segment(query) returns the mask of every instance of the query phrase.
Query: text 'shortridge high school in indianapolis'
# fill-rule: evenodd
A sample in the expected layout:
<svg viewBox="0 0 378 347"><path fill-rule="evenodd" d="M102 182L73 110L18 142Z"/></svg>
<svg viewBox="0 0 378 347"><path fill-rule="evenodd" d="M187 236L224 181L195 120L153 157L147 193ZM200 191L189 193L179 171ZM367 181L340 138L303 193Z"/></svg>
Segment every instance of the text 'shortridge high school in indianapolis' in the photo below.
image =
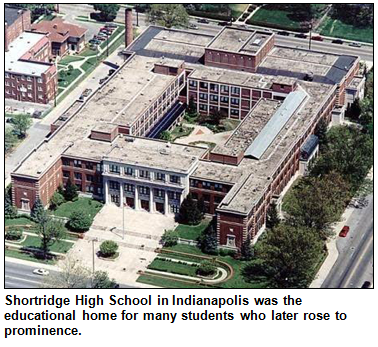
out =
<svg viewBox="0 0 378 347"><path fill-rule="evenodd" d="M216 36L150 26L133 42L131 11L126 11L125 63L85 101L76 101L51 127L51 135L26 158L12 173L13 203L21 210L30 210L38 196L46 205L58 187L70 178L80 190L106 202L157 213L174 214L187 194L191 193L194 199L204 198L207 213L216 215L219 246L238 248L249 234L254 239L264 228L267 209L272 200L280 203L286 188L296 175L305 171L308 162L317 152L317 138L313 135L316 125L321 119L335 123L341 122L345 105L361 93L362 77L356 75L359 70L359 58L354 56L330 54L275 45L275 35L268 31L257 31L225 26ZM194 100L198 112L206 114L218 110L226 117L242 120L225 143L212 149L196 146L176 144L154 139L159 130L174 126L190 99Z"/></svg>

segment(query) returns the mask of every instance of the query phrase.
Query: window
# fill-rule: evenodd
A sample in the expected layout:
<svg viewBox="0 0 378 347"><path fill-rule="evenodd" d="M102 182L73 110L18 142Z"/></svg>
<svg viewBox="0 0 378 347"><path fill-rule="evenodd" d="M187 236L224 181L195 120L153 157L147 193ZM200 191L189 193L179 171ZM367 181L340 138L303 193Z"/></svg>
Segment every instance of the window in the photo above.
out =
<svg viewBox="0 0 378 347"><path fill-rule="evenodd" d="M157 197L163 198L165 194L165 191L162 189L154 189L154 195Z"/></svg>
<svg viewBox="0 0 378 347"><path fill-rule="evenodd" d="M227 235L227 246L231 247L235 247L235 236L233 235ZM232 231L232 229L229 230Z"/></svg>
<svg viewBox="0 0 378 347"><path fill-rule="evenodd" d="M150 178L150 174L149 171L145 170L139 170L139 177L148 179Z"/></svg>
<svg viewBox="0 0 378 347"><path fill-rule="evenodd" d="M87 185L86 188L86 192L89 193L93 193L94 191L94 187L92 186Z"/></svg>
<svg viewBox="0 0 378 347"><path fill-rule="evenodd" d="M38 87L38 91L43 91L42 87Z"/></svg>
<svg viewBox="0 0 378 347"><path fill-rule="evenodd" d="M214 185L214 189L218 191L221 191L222 189L222 185L220 184L215 183Z"/></svg>
<svg viewBox="0 0 378 347"><path fill-rule="evenodd" d="M231 87L231 93L234 94L238 94L239 96L240 92L240 88L238 87Z"/></svg>
<svg viewBox="0 0 378 347"><path fill-rule="evenodd" d="M199 108L200 110L207 111L207 105L201 104L200 103Z"/></svg>
<svg viewBox="0 0 378 347"><path fill-rule="evenodd" d="M135 190L135 186L131 184L126 183L124 186L125 191L128 192L133 193Z"/></svg>
<svg viewBox="0 0 378 347"><path fill-rule="evenodd" d="M101 164L97 164L96 167L96 171L102 171L102 165Z"/></svg>
<svg viewBox="0 0 378 347"><path fill-rule="evenodd" d="M196 200L198 200L198 194L193 192L194 193L191 193L192 198Z"/></svg>
<svg viewBox="0 0 378 347"><path fill-rule="evenodd" d="M30 76L28 76L27 79L27 81L31 81L32 80Z"/></svg>
<svg viewBox="0 0 378 347"><path fill-rule="evenodd" d="M210 95L210 101L216 101L217 102L219 100L218 95Z"/></svg>
<svg viewBox="0 0 378 347"><path fill-rule="evenodd" d="M179 192L169 191L168 192L168 198L171 200L180 200L181 194Z"/></svg>
<svg viewBox="0 0 378 347"><path fill-rule="evenodd" d="M9 78L9 74L7 73L5 73L5 78Z"/></svg>
<svg viewBox="0 0 378 347"><path fill-rule="evenodd" d="M110 171L111 173L120 174L120 167L117 165L111 164L110 167Z"/></svg>
<svg viewBox="0 0 378 347"><path fill-rule="evenodd" d="M109 185L110 189L112 189L119 190L120 186L120 183L115 181L109 181Z"/></svg>
<svg viewBox="0 0 378 347"><path fill-rule="evenodd" d="M27 85L27 89L30 90L32 89L32 86L31 85Z"/></svg>
<svg viewBox="0 0 378 347"><path fill-rule="evenodd" d="M156 175L156 180L165 182L165 174L161 173L157 172L159 173L154 174Z"/></svg>
<svg viewBox="0 0 378 347"><path fill-rule="evenodd" d="M92 163L88 163L88 161L85 165L86 169L91 170L93 170L93 164Z"/></svg>
<svg viewBox="0 0 378 347"><path fill-rule="evenodd" d="M234 115L239 116L239 110L235 109L231 109L231 115Z"/></svg>
<svg viewBox="0 0 378 347"><path fill-rule="evenodd" d="M129 176L133 176L134 172L134 170L132 168L128 167L126 167L125 170L125 175Z"/></svg>
<svg viewBox="0 0 378 347"><path fill-rule="evenodd" d="M139 189L139 193L145 195L149 195L150 191L150 188L148 187L140 186Z"/></svg>
<svg viewBox="0 0 378 347"><path fill-rule="evenodd" d="M218 91L219 86L216 84L212 84L211 82L210 86L210 90L215 92L219 92Z"/></svg>
<svg viewBox="0 0 378 347"><path fill-rule="evenodd" d="M101 187L97 188L97 194L102 195L103 193L103 188L99 188Z"/></svg>
<svg viewBox="0 0 378 347"><path fill-rule="evenodd" d="M74 166L77 167L81 167L81 165L82 165L80 160L74 160Z"/></svg>
<svg viewBox="0 0 378 347"><path fill-rule="evenodd" d="M191 80L189 80L189 86L193 87L197 87L197 81Z"/></svg>
<svg viewBox="0 0 378 347"><path fill-rule="evenodd" d="M208 189L212 188L211 187L211 183L207 182L203 182L202 184L203 188Z"/></svg>
<svg viewBox="0 0 378 347"><path fill-rule="evenodd" d="M206 82L200 82L200 88L207 89L208 87L208 83Z"/></svg>
<svg viewBox="0 0 378 347"><path fill-rule="evenodd" d="M68 171L63 171L63 177L68 178L70 177L70 172Z"/></svg>
<svg viewBox="0 0 378 347"><path fill-rule="evenodd" d="M228 93L229 91L229 86L223 85L221 85L221 92L224 93Z"/></svg>
<svg viewBox="0 0 378 347"><path fill-rule="evenodd" d="M239 105L240 101L238 98L231 98L231 104L235 105Z"/></svg>
<svg viewBox="0 0 378 347"><path fill-rule="evenodd" d="M172 183L179 184L180 182L180 177L176 175L170 175L170 182Z"/></svg>
<svg viewBox="0 0 378 347"><path fill-rule="evenodd" d="M82 179L82 174L80 173L75 172L74 175L75 179L80 180Z"/></svg>
<svg viewBox="0 0 378 347"><path fill-rule="evenodd" d="M179 213L179 208L180 210L179 206L175 205L170 205L170 209L171 213Z"/></svg>
<svg viewBox="0 0 378 347"><path fill-rule="evenodd" d="M204 201L209 202L210 202L210 195L208 194L203 194L203 197Z"/></svg>
<svg viewBox="0 0 378 347"><path fill-rule="evenodd" d="M68 159L63 158L62 160L62 164L65 166L70 166L70 160Z"/></svg>
<svg viewBox="0 0 378 347"><path fill-rule="evenodd" d="M224 103L228 103L229 101L229 97L227 97L221 96L220 101Z"/></svg>
<svg viewBox="0 0 378 347"><path fill-rule="evenodd" d="M92 175L86 175L86 180L90 182L93 182L94 180L94 176Z"/></svg>
<svg viewBox="0 0 378 347"><path fill-rule="evenodd" d="M199 99L206 100L208 99L208 95L203 93L199 93Z"/></svg>

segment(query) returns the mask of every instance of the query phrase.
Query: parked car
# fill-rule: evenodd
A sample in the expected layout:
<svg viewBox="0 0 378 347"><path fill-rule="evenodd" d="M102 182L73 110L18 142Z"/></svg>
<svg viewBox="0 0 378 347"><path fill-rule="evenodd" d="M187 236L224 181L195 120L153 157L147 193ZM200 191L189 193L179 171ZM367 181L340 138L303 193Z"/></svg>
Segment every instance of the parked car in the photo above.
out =
<svg viewBox="0 0 378 347"><path fill-rule="evenodd" d="M362 288L366 288L364 289L369 288L371 287L371 282L369 281L365 281L361 287Z"/></svg>
<svg viewBox="0 0 378 347"><path fill-rule="evenodd" d="M42 113L43 115L42 111L34 111L32 115L32 117L39 119L43 118L42 117Z"/></svg>
<svg viewBox="0 0 378 347"><path fill-rule="evenodd" d="M231 20L230 22L226 21L222 21L217 23L219 24L217 25L222 26L227 26L227 25L231 26L232 24Z"/></svg>
<svg viewBox="0 0 378 347"><path fill-rule="evenodd" d="M103 37L107 38L109 35L108 34L103 32L99 32L97 35L97 37Z"/></svg>
<svg viewBox="0 0 378 347"><path fill-rule="evenodd" d="M113 23L109 23L105 24L105 27L108 28L116 28L119 26L117 24Z"/></svg>
<svg viewBox="0 0 378 347"><path fill-rule="evenodd" d="M204 24L209 24L210 22L210 21L204 18L201 18L196 22Z"/></svg>
<svg viewBox="0 0 378 347"><path fill-rule="evenodd" d="M189 29L198 30L199 28L197 25L190 23L188 27Z"/></svg>
<svg viewBox="0 0 378 347"><path fill-rule="evenodd" d="M361 44L356 42L352 42L348 44L350 45L348 46L355 47L361 47Z"/></svg>
<svg viewBox="0 0 378 347"><path fill-rule="evenodd" d="M284 36L288 36L291 34L289 32L285 31L280 31L276 34Z"/></svg>
<svg viewBox="0 0 378 347"><path fill-rule="evenodd" d="M349 226L344 226L340 232L339 235L341 237L346 237L349 232L350 228Z"/></svg>
<svg viewBox="0 0 378 347"><path fill-rule="evenodd" d="M303 39L307 38L307 35L303 34L304 33L301 33L293 35L298 38L303 38Z"/></svg>
<svg viewBox="0 0 378 347"><path fill-rule="evenodd" d="M104 36L96 36L96 39L99 41L106 41L107 38Z"/></svg>
<svg viewBox="0 0 378 347"><path fill-rule="evenodd" d="M93 45L97 45L101 43L100 40L96 39L93 39L89 40L89 43Z"/></svg>
<svg viewBox="0 0 378 347"><path fill-rule="evenodd" d="M343 44L343 41L340 39L336 39L331 41L333 42L331 43L339 44Z"/></svg>
<svg viewBox="0 0 378 347"><path fill-rule="evenodd" d="M319 36L313 36L312 35L311 40L319 41L323 41L323 37Z"/></svg>
<svg viewBox="0 0 378 347"><path fill-rule="evenodd" d="M50 272L44 269L40 268L38 269L33 270L33 273L39 275L43 276L47 276L49 273Z"/></svg>
<svg viewBox="0 0 378 347"><path fill-rule="evenodd" d="M82 94L85 98L86 97L89 96L92 91L92 89L87 88L87 90L86 88Z"/></svg>
<svg viewBox="0 0 378 347"><path fill-rule="evenodd" d="M106 34L107 35L111 35L112 33L112 31L105 28L101 28L99 32L102 33Z"/></svg>

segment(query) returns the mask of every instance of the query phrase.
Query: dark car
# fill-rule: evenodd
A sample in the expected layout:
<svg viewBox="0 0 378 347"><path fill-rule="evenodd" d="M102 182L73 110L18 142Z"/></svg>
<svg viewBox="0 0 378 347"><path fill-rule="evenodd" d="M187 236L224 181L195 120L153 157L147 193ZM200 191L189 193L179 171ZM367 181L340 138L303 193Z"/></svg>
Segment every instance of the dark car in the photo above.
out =
<svg viewBox="0 0 378 347"><path fill-rule="evenodd" d="M105 77L99 80L100 85L101 84L103 84L108 78L109 77Z"/></svg>
<svg viewBox="0 0 378 347"><path fill-rule="evenodd" d="M349 226L344 226L340 232L339 235L341 237L346 237L349 232L350 228Z"/></svg>
<svg viewBox="0 0 378 347"><path fill-rule="evenodd" d="M307 35L306 35L302 33L298 34L293 35L298 38L303 38L303 39L307 38Z"/></svg>
<svg viewBox="0 0 378 347"><path fill-rule="evenodd" d="M204 18L201 18L196 22L204 24L209 24L210 22L210 21Z"/></svg>
<svg viewBox="0 0 378 347"><path fill-rule="evenodd" d="M319 41L323 41L323 37L319 36L313 36L312 35L311 40Z"/></svg>
<svg viewBox="0 0 378 347"><path fill-rule="evenodd" d="M43 118L42 117L42 113L43 115L42 111L34 111L32 115L32 117L39 119Z"/></svg>
<svg viewBox="0 0 378 347"><path fill-rule="evenodd" d="M364 289L369 288L371 287L371 282L369 281L365 281L361 287L362 288L366 288Z"/></svg>
<svg viewBox="0 0 378 347"><path fill-rule="evenodd" d="M89 40L89 43L95 45L101 44L100 43L100 41L96 39L93 39Z"/></svg>
<svg viewBox="0 0 378 347"><path fill-rule="evenodd" d="M340 39L336 39L331 41L333 42L331 43L338 44L343 44L343 41Z"/></svg>
<svg viewBox="0 0 378 347"><path fill-rule="evenodd" d="M233 22L223 21L222 22L218 22L218 25L221 26L225 26L230 25L231 27L232 23Z"/></svg>
<svg viewBox="0 0 378 347"><path fill-rule="evenodd" d="M276 34L284 36L288 36L291 34L289 32L285 31L280 31Z"/></svg>
<svg viewBox="0 0 378 347"><path fill-rule="evenodd" d="M105 27L108 28L116 28L119 26L117 24L113 23L109 23L105 24Z"/></svg>

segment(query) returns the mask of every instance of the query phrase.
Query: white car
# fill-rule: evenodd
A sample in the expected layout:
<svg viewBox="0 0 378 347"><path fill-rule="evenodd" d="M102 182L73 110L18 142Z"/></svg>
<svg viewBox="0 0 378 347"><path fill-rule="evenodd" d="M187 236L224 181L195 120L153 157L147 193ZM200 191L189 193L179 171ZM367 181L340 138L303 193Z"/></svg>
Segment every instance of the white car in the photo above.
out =
<svg viewBox="0 0 378 347"><path fill-rule="evenodd" d="M40 268L41 269L37 269L33 270L33 273L39 275L43 276L47 276L49 273L50 272L44 269Z"/></svg>
<svg viewBox="0 0 378 347"><path fill-rule="evenodd" d="M348 46L355 47L361 47L361 44L356 42L352 42L348 44L350 45Z"/></svg>

